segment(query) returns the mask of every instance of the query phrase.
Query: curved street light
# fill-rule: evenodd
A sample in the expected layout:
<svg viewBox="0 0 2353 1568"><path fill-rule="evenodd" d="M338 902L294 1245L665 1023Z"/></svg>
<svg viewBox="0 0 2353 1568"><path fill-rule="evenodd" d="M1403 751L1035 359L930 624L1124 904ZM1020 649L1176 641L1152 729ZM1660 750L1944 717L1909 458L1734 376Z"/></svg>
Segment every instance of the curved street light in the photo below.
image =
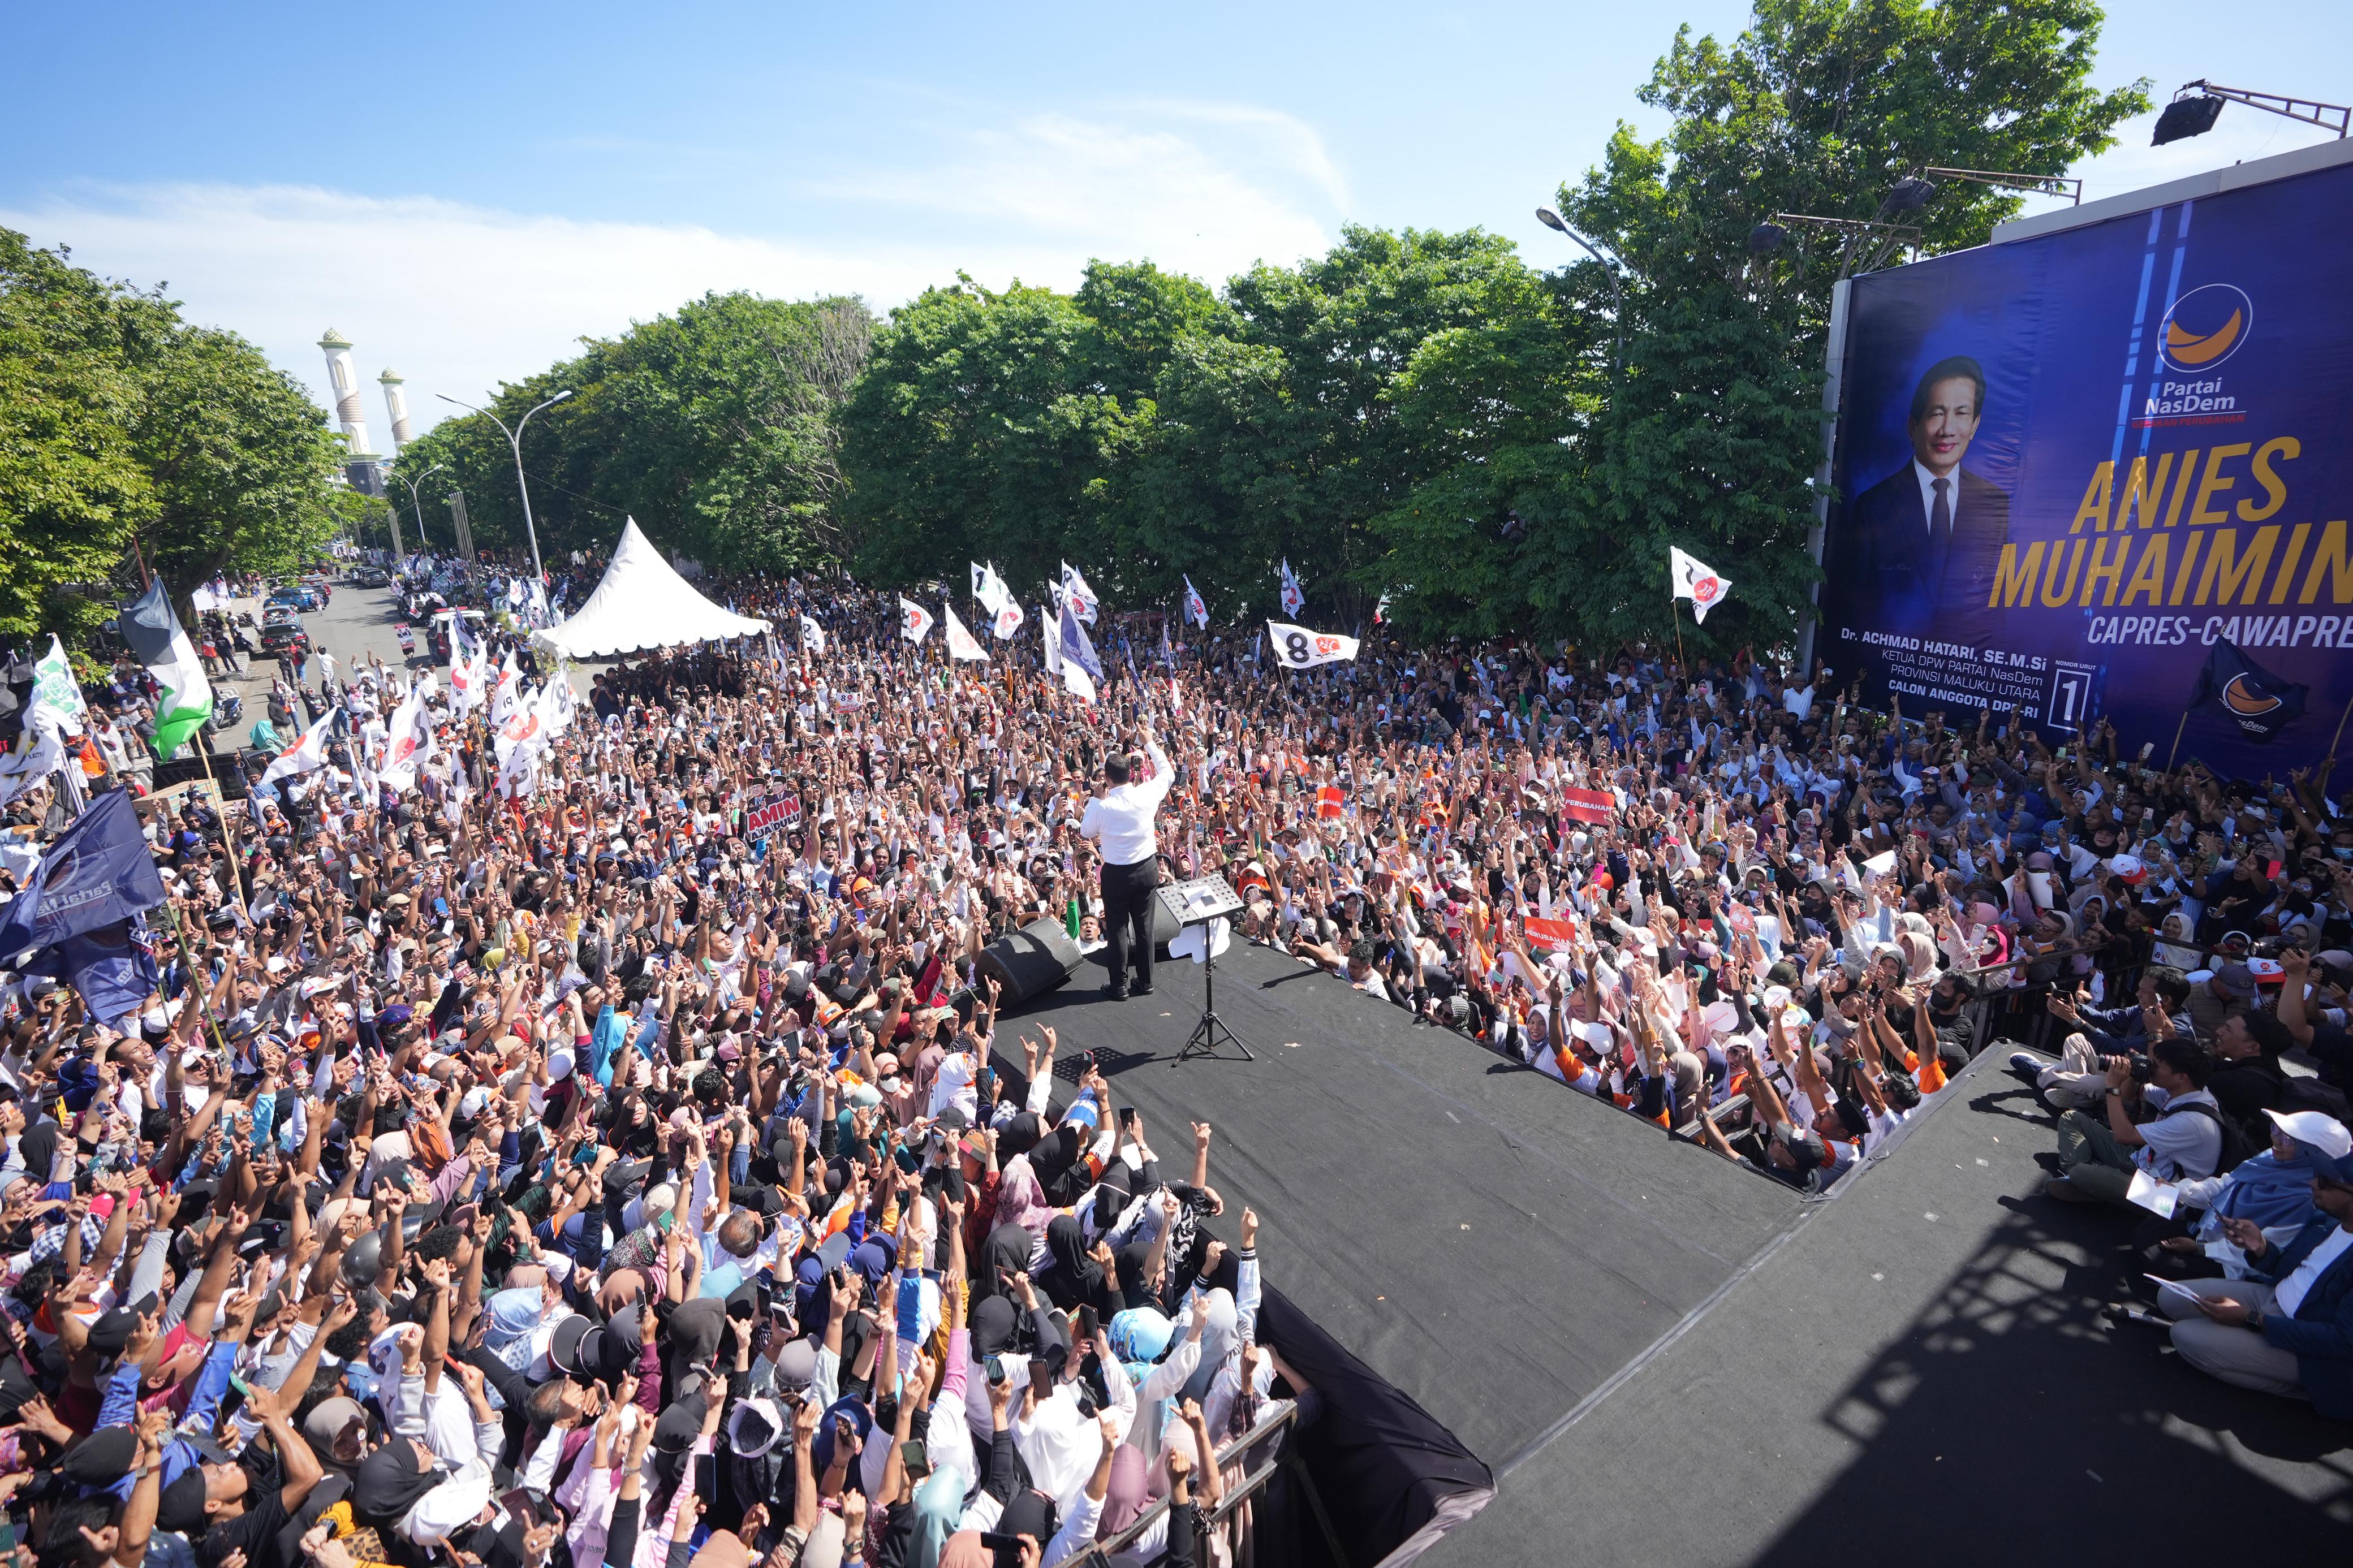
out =
<svg viewBox="0 0 2353 1568"><path fill-rule="evenodd" d="M1539 221L1575 242L1602 266L1611 286L1613 298L1613 330L1612 390L1614 401L1622 357L1622 287L1620 274L1624 264L1614 257L1607 255L1591 242L1569 227L1560 216L1549 208L1539 207L1535 212Z"/></svg>
<svg viewBox="0 0 2353 1568"><path fill-rule="evenodd" d="M419 548L424 549L427 543L422 520L421 500L418 494L418 486L434 473L445 469L447 465L438 463L413 480L404 474L395 472L392 477L400 480L409 488L412 495L412 503L417 514Z"/></svg>
<svg viewBox="0 0 2353 1568"><path fill-rule="evenodd" d="M508 436L514 459L533 559L534 576L543 581L544 577L520 448L521 435L530 417L541 411L574 395L567 388L531 408L511 428L493 413L444 395L436 394L442 400L491 418Z"/></svg>

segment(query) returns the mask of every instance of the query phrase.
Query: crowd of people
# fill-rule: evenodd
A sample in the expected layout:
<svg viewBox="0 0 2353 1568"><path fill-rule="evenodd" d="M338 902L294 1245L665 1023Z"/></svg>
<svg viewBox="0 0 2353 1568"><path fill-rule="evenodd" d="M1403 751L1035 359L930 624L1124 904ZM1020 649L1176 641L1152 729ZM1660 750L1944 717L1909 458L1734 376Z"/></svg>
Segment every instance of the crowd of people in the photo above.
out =
<svg viewBox="0 0 2353 1568"><path fill-rule="evenodd" d="M352 1564L714 1568L1254 1560L1250 1507L1229 1506L1271 1412L1318 1395L1258 1332L1257 1216L1211 1184L1214 1131L1124 1118L1092 1068L1056 1103L1057 1034L1004 1025L976 955L997 934L1044 917L1103 941L1102 805L1121 776L1149 786L1166 873L1229 878L1245 900L1238 933L1809 1194L1867 1162L1997 1032L2051 1046L2015 1061L2060 1117L2054 1199L2130 1207L2184 1356L2217 1374L2353 1415L2353 1142L2345 1131L2353 821L2321 775L2253 784L2119 757L2110 731L2045 736L2014 713L1964 724L1863 712L1829 668L1798 679L1739 662L1684 670L1654 651L1378 647L1308 674L1274 668L1251 637L1103 621L1103 689L1082 703L1016 642L981 664L905 641L895 600L834 581L748 580L714 588L776 634L628 659L582 680L582 710L525 773L502 765L490 700L424 662L316 658L305 712L343 715L301 766L245 764L240 800L188 795L145 815L166 900L145 916L152 984L127 1007L33 963L7 978L1 1048L0 1490L41 1568L345 1568ZM66 812L46 785L8 804L10 893ZM516 704L567 673L494 640Z"/></svg>

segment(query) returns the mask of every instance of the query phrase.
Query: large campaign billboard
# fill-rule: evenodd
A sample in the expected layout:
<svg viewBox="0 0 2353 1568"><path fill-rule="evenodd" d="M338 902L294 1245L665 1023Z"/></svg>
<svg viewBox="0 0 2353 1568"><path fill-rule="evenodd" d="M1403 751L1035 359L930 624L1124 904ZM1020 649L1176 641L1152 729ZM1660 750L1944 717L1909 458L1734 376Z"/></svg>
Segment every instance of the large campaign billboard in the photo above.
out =
<svg viewBox="0 0 2353 1568"><path fill-rule="evenodd" d="M2170 747L2227 773L2284 773L2327 752L2353 689L2353 296L2343 258L2353 234L2353 163L2338 165L1858 278L1850 286L1818 656L1843 681L1860 668L1872 706L1899 693L1906 714L2017 710L2048 734L2107 717L2126 749Z"/></svg>

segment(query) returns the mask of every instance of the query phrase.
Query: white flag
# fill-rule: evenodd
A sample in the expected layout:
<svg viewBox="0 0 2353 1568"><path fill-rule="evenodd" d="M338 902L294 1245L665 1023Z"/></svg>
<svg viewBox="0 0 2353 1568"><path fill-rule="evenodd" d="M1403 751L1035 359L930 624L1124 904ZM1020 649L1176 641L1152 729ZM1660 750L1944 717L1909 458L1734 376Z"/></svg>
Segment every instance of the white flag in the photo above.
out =
<svg viewBox="0 0 2353 1568"><path fill-rule="evenodd" d="M976 564L972 566L972 592L975 598L994 616L1000 616L1004 608L1014 604L1013 597L992 564Z"/></svg>
<svg viewBox="0 0 2353 1568"><path fill-rule="evenodd" d="M1096 623L1099 600L1078 570L1064 563L1061 567L1061 583L1064 603L1073 610L1082 623L1091 624Z"/></svg>
<svg viewBox="0 0 2353 1568"><path fill-rule="evenodd" d="M944 603L943 614L947 650L952 660L986 661L988 656L983 647L954 613L952 606Z"/></svg>
<svg viewBox="0 0 2353 1568"><path fill-rule="evenodd" d="M387 736L379 777L382 784L399 793L413 789L423 746L429 739L429 732L422 720L423 698L419 691L414 689L398 703L387 722Z"/></svg>
<svg viewBox="0 0 2353 1568"><path fill-rule="evenodd" d="M502 725L513 711L517 702L520 673L513 651L510 649L500 666L491 698L490 720L493 727Z"/></svg>
<svg viewBox="0 0 2353 1568"><path fill-rule="evenodd" d="M995 636L999 640L1009 640L1018 631L1024 618L1024 613L1019 604L1008 596L995 611L993 625Z"/></svg>
<svg viewBox="0 0 2353 1568"><path fill-rule="evenodd" d="M1353 661L1358 650L1358 638L1345 636L1314 632L1305 627L1268 620L1269 644L1277 661L1293 669L1303 669L1332 662Z"/></svg>
<svg viewBox="0 0 2353 1568"><path fill-rule="evenodd" d="M1186 616L1198 628L1205 629L1208 626L1208 613L1206 602L1187 575L1184 579L1186 591L1184 605Z"/></svg>
<svg viewBox="0 0 2353 1568"><path fill-rule="evenodd" d="M1286 614L1298 615L1304 606L1303 592L1286 558L1280 563L1281 605Z"/></svg>
<svg viewBox="0 0 2353 1568"><path fill-rule="evenodd" d="M328 764L327 743L332 733L338 710L329 709L301 737L271 762L262 776L263 785L273 785L280 778L309 773Z"/></svg>
<svg viewBox="0 0 2353 1568"><path fill-rule="evenodd" d="M801 647L805 652L823 655L826 644L823 630L812 616L803 613L799 618Z"/></svg>
<svg viewBox="0 0 2353 1568"><path fill-rule="evenodd" d="M0 755L0 806L14 801L20 794L69 766L78 772L80 764L69 759L59 731L49 712L37 708L21 733L17 749Z"/></svg>
<svg viewBox="0 0 2353 1568"><path fill-rule="evenodd" d="M934 623L934 618L927 610L902 596L899 600L902 616L902 635L909 642L919 645L923 642Z"/></svg>
<svg viewBox="0 0 2353 1568"><path fill-rule="evenodd" d="M1045 668L1049 674L1060 675L1062 661L1060 653L1060 612L1051 605L1041 607L1040 621L1043 641Z"/></svg>
<svg viewBox="0 0 2353 1568"><path fill-rule="evenodd" d="M86 704L58 637L53 633L50 651L35 664L34 711L52 714L62 734L79 735L85 730Z"/></svg>
<svg viewBox="0 0 2353 1568"><path fill-rule="evenodd" d="M1694 604L1694 624L1704 623L1706 613L1727 595L1730 583L1703 563L1676 547L1671 546L1672 598L1689 598Z"/></svg>

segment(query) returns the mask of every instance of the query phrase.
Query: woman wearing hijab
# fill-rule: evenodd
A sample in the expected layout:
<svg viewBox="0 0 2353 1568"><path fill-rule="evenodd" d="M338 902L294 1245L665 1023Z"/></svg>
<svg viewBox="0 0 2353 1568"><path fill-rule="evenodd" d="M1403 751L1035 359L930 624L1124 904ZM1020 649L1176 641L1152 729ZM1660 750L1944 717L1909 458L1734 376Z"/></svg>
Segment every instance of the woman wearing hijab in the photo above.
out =
<svg viewBox="0 0 2353 1568"><path fill-rule="evenodd" d="M2168 1237L2159 1244L2171 1258L2195 1265L2205 1260L2206 1245L2224 1240L2222 1220L2234 1217L2251 1221L2267 1232L2292 1234L2315 1212L2311 1185L2314 1171L2353 1151L2353 1130L2317 1110L2290 1113L2265 1110L2273 1125L2271 1147L2219 1176L2180 1184L2179 1205L2202 1205L2205 1211L2192 1236ZM2225 1258L2219 1270L2229 1279L2245 1278L2243 1260Z"/></svg>
<svg viewBox="0 0 2353 1568"><path fill-rule="evenodd" d="M1024 1262L1025 1269L1043 1250L1047 1228L1059 1209L1049 1201L1027 1155L1018 1155L1003 1166L997 1209L999 1229L989 1239L992 1248L1007 1226L1018 1226L1029 1234L1032 1242L1031 1257Z"/></svg>
<svg viewBox="0 0 2353 1568"><path fill-rule="evenodd" d="M1025 1155L1039 1143L1043 1135L1043 1124L1037 1113L1025 1110L1009 1119L999 1131L997 1147L1000 1159L1008 1161L1018 1155Z"/></svg>
<svg viewBox="0 0 2353 1568"><path fill-rule="evenodd" d="M1087 1147L1085 1124L1076 1121L1067 1121L1044 1137L1026 1154L1030 1169L1049 1200L1060 1207L1075 1205L1092 1184L1092 1174L1083 1159Z"/></svg>
<svg viewBox="0 0 2353 1568"><path fill-rule="evenodd" d="M476 1521L491 1500L491 1479L489 1468L477 1462L455 1473L440 1466L430 1449L414 1437L396 1436L360 1464L354 1482L353 1512L361 1521L426 1548L438 1544L454 1531Z"/></svg>
<svg viewBox="0 0 2353 1568"><path fill-rule="evenodd" d="M1082 1306L1093 1306L1100 1321L1109 1321L1125 1309L1126 1302L1115 1281L1107 1275L1101 1260L1091 1252L1080 1220L1069 1215L1058 1215L1050 1224L1047 1235L1048 1263L1037 1281L1056 1307L1073 1313Z"/></svg>
<svg viewBox="0 0 2353 1568"><path fill-rule="evenodd" d="M976 1305L984 1299L1007 1293L1007 1280L1011 1275L1027 1273L1037 1248L1030 1231L1017 1223L1004 1222L990 1231L971 1274L971 1293Z"/></svg>
<svg viewBox="0 0 2353 1568"><path fill-rule="evenodd" d="M1010 1294L1000 1292L983 1299L976 1292L973 1300L969 1353L965 1380L965 1411L968 1425L978 1434L988 1434L993 1428L987 1363L997 1357L1016 1398L1028 1381L1028 1361L1017 1352L1020 1312Z"/></svg>

